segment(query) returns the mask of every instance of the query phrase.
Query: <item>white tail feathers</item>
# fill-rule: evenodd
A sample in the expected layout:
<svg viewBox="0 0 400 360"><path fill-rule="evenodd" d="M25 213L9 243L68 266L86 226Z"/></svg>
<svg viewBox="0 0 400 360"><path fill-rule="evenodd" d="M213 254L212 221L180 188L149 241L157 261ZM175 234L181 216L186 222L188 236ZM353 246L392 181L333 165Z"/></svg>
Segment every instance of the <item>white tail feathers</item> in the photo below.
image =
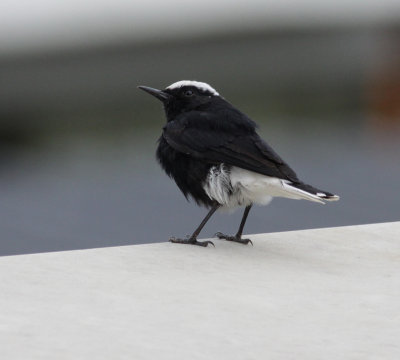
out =
<svg viewBox="0 0 400 360"><path fill-rule="evenodd" d="M324 200L329 201L338 201L340 198L340 196L336 195L332 195L334 196L330 196L324 197Z"/></svg>
<svg viewBox="0 0 400 360"><path fill-rule="evenodd" d="M306 191L298 188L285 181L283 181L284 185L284 187L290 191L292 193L299 198L308 200L321 203L324 204L324 201L336 201L340 199L341 198L337 195L329 195L322 192L318 192L315 194Z"/></svg>
<svg viewBox="0 0 400 360"><path fill-rule="evenodd" d="M324 204L324 201L325 199L319 196L305 191L297 188L291 185L286 181L282 180L283 189L285 189L287 193L286 197L297 199L303 199L320 203Z"/></svg>

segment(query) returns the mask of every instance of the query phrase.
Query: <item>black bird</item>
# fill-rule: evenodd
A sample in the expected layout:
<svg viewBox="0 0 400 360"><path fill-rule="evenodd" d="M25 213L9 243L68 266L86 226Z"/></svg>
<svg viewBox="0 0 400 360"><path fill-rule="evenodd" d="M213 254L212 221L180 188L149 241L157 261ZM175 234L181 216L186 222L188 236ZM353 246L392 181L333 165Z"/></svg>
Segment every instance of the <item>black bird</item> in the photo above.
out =
<svg viewBox="0 0 400 360"><path fill-rule="evenodd" d="M251 240L242 238L242 233L249 211L254 203L266 205L275 197L283 197L295 199L304 199L321 203L325 200L329 201L338 200L339 196L318 189L299 180L296 174L256 132L256 123L229 103L214 89L206 83L194 81L179 81L162 90L142 86L138 87L161 100L166 114L167 122L160 137L156 156L163 169L176 183L186 198L191 197L198 204L211 209L191 236L186 239L170 238L170 242L206 246L210 244L215 245L210 241L198 241L197 237L208 220L218 208L230 208L245 206L244 213L237 234L233 236L216 233L218 238L248 245Z"/></svg>

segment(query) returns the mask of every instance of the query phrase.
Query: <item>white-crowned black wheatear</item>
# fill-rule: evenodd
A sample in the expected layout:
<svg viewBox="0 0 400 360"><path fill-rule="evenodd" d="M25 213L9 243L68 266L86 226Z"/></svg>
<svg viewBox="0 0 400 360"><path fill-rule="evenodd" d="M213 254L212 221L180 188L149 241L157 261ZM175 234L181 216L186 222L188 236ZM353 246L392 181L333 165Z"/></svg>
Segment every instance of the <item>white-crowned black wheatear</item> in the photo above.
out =
<svg viewBox="0 0 400 360"><path fill-rule="evenodd" d="M164 105L167 121L158 145L157 158L165 172L174 180L186 198L191 197L198 204L210 208L210 211L192 235L186 239L171 238L170 242L206 246L213 243L209 241L198 241L197 237L208 220L218 208L231 208L245 206L242 220L236 235L232 236L217 233L218 238L245 244L252 242L248 239L242 239L242 232L251 206L255 203L265 205L269 203L273 197L284 197L294 199L303 199L321 203L338 200L339 196L318 189L299 180L295 173L256 132L256 123L230 104L214 89L206 83L194 81L179 81L160 91L143 85L138 87L161 100Z"/></svg>

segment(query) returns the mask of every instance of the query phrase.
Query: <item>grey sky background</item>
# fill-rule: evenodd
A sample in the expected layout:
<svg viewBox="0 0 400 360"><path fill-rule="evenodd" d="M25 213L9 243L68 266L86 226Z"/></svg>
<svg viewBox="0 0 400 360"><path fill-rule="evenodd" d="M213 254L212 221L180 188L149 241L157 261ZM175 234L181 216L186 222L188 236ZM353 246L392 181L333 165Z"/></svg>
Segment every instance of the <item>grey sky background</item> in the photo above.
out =
<svg viewBox="0 0 400 360"><path fill-rule="evenodd" d="M334 26L381 23L398 19L400 14L400 2L395 0L359 0L355 1L341 0L320 1L316 0L259 0L237 1L222 0L218 1L204 0L200 2L175 0L165 1L137 1L123 0L107 1L101 0L95 1L67 0L62 1L40 0L32 1L26 0L22 1L2 0L0 7L0 53L13 53L23 51L84 45L125 39L143 41L151 39L186 37L196 34L209 33L218 30L240 30L253 28L328 25Z"/></svg>

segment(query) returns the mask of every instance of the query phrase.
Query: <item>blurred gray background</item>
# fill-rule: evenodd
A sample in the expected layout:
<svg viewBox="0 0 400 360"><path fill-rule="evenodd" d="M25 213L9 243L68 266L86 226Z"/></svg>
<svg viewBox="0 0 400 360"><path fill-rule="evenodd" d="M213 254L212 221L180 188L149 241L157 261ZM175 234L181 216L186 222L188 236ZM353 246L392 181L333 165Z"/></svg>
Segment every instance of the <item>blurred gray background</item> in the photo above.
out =
<svg viewBox="0 0 400 360"><path fill-rule="evenodd" d="M161 170L155 160L156 143L165 120L161 104L135 87L142 85L163 88L176 81L185 79L209 82L226 98L259 123L261 134L294 169L304 181L341 195L341 201L324 206L304 201L276 199L267 207L256 207L251 213L245 229L246 234L400 220L400 3L396 1L299 1L204 1L196 3L178 1L160 2L87 0L18 2L3 0L0 15L0 255L5 255L167 241L170 235L183 236L192 232L207 211L185 201L175 185ZM242 210L232 214L218 213L203 230L202 237L208 237L219 231L235 233Z"/></svg>

